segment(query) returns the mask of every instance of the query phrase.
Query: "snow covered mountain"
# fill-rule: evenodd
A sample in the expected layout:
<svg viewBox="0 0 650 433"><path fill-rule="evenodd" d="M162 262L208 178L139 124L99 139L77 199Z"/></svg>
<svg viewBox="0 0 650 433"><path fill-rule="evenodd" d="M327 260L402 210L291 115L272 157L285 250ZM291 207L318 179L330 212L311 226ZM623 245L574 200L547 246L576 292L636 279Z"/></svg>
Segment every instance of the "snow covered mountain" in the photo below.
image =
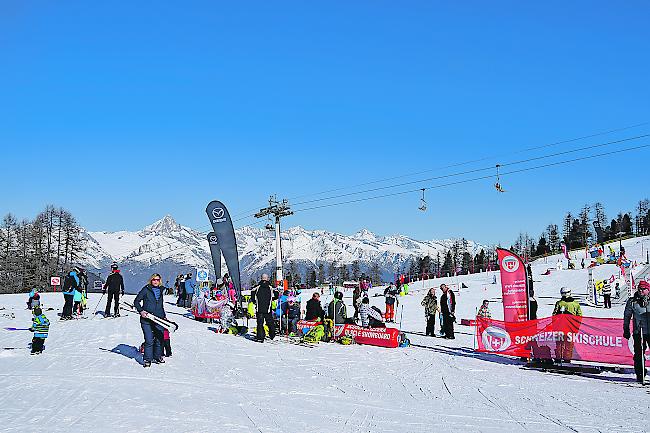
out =
<svg viewBox="0 0 650 433"><path fill-rule="evenodd" d="M178 224L171 216L167 216L137 232L86 232L87 250L83 261L88 269L106 274L111 262L115 261L119 263L128 285L143 282L154 271L173 282L174 275L183 272L189 272L198 267L213 268L205 233ZM304 276L306 272L322 263L326 265L332 262L347 265L358 259L362 271L367 273L371 263L378 263L384 279L392 277L393 273L405 269L413 258L429 255L434 258L438 252L442 257L452 246L455 239L420 241L401 235L378 236L365 229L351 236L319 230L310 231L300 227L293 227L282 232L284 266L292 262L297 272ZM247 285L251 278L257 278L264 272L270 272L275 266L274 234L264 229L246 227L236 230L243 286ZM473 254L485 247L468 240L468 250Z"/></svg>

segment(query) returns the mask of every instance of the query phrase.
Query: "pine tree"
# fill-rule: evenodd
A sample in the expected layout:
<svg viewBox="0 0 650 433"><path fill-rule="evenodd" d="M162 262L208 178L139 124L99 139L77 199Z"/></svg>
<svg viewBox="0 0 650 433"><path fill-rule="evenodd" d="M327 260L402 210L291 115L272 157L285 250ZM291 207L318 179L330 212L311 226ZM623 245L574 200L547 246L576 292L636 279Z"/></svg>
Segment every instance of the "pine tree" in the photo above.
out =
<svg viewBox="0 0 650 433"><path fill-rule="evenodd" d="M547 226L548 245L549 247L549 252L553 253L560 250L560 239L558 230L558 226L555 224L551 224Z"/></svg>
<svg viewBox="0 0 650 433"><path fill-rule="evenodd" d="M374 286L375 285L380 285L381 283L381 271L378 263L375 262L371 264L370 271L370 278Z"/></svg>

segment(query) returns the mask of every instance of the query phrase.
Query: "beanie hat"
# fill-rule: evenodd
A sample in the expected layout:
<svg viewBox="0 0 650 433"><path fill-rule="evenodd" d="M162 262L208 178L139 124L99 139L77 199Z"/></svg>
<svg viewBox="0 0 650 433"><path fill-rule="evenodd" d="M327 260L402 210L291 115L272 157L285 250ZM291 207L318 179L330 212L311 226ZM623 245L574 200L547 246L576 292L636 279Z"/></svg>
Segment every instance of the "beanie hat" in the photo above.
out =
<svg viewBox="0 0 650 433"><path fill-rule="evenodd" d="M638 290L650 289L650 283L644 280L641 280L638 284Z"/></svg>
<svg viewBox="0 0 650 433"><path fill-rule="evenodd" d="M38 316L42 314L42 309L39 307L35 307L33 310L33 314L34 316Z"/></svg>

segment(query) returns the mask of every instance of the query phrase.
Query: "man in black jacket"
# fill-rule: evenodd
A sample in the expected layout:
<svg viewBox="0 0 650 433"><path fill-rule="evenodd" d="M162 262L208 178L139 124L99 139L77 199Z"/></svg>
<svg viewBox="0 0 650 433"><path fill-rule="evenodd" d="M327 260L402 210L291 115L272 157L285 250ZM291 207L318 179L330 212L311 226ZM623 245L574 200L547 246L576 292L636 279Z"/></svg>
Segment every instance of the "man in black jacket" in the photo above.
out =
<svg viewBox="0 0 650 433"><path fill-rule="evenodd" d="M320 302L320 295L318 292L314 292L311 299L306 303L306 309L305 320L314 321L322 321L324 316L324 312L322 306Z"/></svg>
<svg viewBox="0 0 650 433"><path fill-rule="evenodd" d="M454 332L455 312L456 301L455 303L455 296L452 290L450 290L446 284L442 284L440 287L443 293L440 300L440 307L443 318L443 330L444 338L451 339L455 339Z"/></svg>
<svg viewBox="0 0 650 433"><path fill-rule="evenodd" d="M108 291L108 296L104 317L110 317L111 302L114 300L114 316L119 318L119 296L124 294L124 286L123 279L116 263L111 266L112 272L108 277L103 287L104 292Z"/></svg>
<svg viewBox="0 0 650 433"><path fill-rule="evenodd" d="M257 331L257 336L256 340L263 343L266 335L264 327L264 322L268 326L270 339L273 340L275 336L275 325L271 312L273 299L277 298L274 294L269 281L269 277L267 274L263 274L259 285L256 290L252 291L251 298L256 305Z"/></svg>

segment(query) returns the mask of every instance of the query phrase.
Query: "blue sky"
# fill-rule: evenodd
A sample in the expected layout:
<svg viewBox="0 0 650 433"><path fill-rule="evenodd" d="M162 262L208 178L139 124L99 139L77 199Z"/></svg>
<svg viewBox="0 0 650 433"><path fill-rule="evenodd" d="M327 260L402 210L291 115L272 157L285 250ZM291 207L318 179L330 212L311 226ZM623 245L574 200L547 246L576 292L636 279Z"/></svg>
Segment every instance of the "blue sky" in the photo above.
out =
<svg viewBox="0 0 650 433"><path fill-rule="evenodd" d="M270 194L290 197L428 170L434 171L371 186L378 186L446 174L648 133L650 125L533 152L515 153L522 149L620 127L650 121L649 3L567 2L264 2L92 2L82 1L36 2L8 1L0 12L0 145L3 163L0 172L0 212L31 218L49 202L67 208L90 230L137 229L169 213L184 225L207 230L204 207L212 198L224 201L234 215L262 207ZM429 211L419 212L419 193L299 213L285 220L287 224L352 233L364 227L381 234L402 233L420 238L463 236L485 242L510 243L521 230L536 235L550 222L560 223L563 213L600 200L609 212L630 209L647 194L649 149L504 177L505 194L495 193L491 179L428 191ZM464 161L499 155L480 163L451 169L437 168ZM603 151L650 143L647 139L598 149Z"/></svg>

